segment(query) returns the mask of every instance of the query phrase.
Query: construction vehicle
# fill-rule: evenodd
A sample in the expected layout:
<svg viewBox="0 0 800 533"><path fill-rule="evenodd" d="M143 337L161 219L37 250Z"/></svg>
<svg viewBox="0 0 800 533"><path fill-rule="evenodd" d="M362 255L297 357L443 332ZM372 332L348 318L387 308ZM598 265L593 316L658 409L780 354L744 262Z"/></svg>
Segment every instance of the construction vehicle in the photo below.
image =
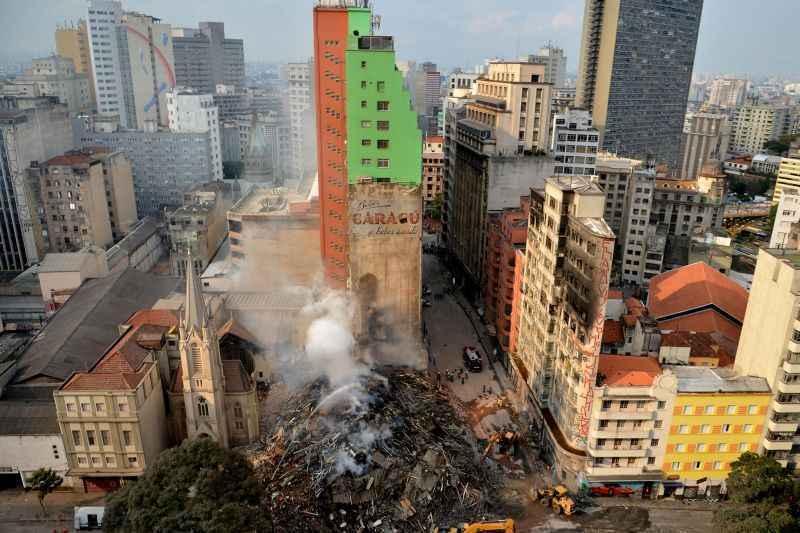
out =
<svg viewBox="0 0 800 533"><path fill-rule="evenodd" d="M520 441L520 436L517 432L507 431L505 432L496 432L491 435L488 440L488 443L481 457L480 463L483 463L492 450L495 445L499 445L499 452L502 454L507 454L513 450L513 446Z"/></svg>
<svg viewBox="0 0 800 533"><path fill-rule="evenodd" d="M514 520L510 519L505 520L476 522L472 523L465 523L455 527L444 527L434 528L431 533L479 533L488 532L511 533L516 533Z"/></svg>
<svg viewBox="0 0 800 533"><path fill-rule="evenodd" d="M570 517L575 511L575 502L573 498L569 496L569 491L564 485L558 485L554 487L541 488L536 490L531 489L530 495L533 500L549 506L558 514L563 514Z"/></svg>

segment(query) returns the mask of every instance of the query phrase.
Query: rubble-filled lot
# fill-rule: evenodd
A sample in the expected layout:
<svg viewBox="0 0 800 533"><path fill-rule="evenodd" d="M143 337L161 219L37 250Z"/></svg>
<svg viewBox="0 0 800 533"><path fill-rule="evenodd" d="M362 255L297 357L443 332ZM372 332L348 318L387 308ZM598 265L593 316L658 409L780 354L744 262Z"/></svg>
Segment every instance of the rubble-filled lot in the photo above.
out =
<svg viewBox="0 0 800 533"><path fill-rule="evenodd" d="M462 404L422 372L403 368L383 368L352 384L332 391L320 380L307 386L289 398L282 409L283 415L262 443L247 450L265 487L265 505L279 531L324 531L377 532L428 531L433 527L483 519L502 518L523 512L524 494L502 488L502 478L508 467L494 460L494 453L482 462L483 449L465 418Z"/></svg>

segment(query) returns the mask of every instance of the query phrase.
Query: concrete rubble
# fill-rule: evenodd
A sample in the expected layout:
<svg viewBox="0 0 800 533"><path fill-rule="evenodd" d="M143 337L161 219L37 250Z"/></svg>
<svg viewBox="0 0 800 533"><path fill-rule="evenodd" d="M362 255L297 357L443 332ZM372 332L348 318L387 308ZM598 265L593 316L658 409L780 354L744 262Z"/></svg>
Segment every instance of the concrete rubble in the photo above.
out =
<svg viewBox="0 0 800 533"><path fill-rule="evenodd" d="M244 450L253 462L266 494L265 508L273 519L277 531L293 532L308 531L389 532L428 531L434 526L502 516L503 508L497 494L504 468L490 458L485 464L480 462L483 444L478 442L465 419L462 405L423 373L406 368L385 367L354 383L331 391L321 380L309 385L288 399L282 418L263 441Z"/></svg>

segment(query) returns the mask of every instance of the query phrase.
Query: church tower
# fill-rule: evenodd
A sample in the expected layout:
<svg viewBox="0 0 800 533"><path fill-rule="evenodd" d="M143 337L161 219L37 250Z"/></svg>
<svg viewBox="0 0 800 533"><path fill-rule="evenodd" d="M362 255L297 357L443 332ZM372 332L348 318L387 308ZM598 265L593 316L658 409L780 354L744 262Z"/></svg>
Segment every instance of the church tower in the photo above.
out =
<svg viewBox="0 0 800 533"><path fill-rule="evenodd" d="M229 439L225 405L225 381L218 339L215 329L209 320L199 280L193 268L186 268L186 295L183 317L180 327L180 341L179 346L181 358L182 384L188 439L206 436L215 440L223 447L229 447ZM190 254L187 264L192 265L192 259Z"/></svg>

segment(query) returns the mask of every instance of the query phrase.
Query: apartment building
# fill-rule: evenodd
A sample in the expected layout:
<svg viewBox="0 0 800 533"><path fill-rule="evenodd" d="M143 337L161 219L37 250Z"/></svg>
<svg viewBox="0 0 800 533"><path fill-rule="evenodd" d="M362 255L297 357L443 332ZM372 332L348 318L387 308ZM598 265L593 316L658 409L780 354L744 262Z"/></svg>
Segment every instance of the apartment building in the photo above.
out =
<svg viewBox="0 0 800 533"><path fill-rule="evenodd" d="M544 81L553 85L554 88L561 88L566 86L566 72L567 58L563 49L555 46L551 43L549 43L539 49L536 54L531 54L527 56L527 61L531 63L541 64L545 66L545 70Z"/></svg>
<svg viewBox="0 0 800 533"><path fill-rule="evenodd" d="M614 234L602 218L605 195L601 188L583 176L547 178L544 191L531 190L531 200L517 352L511 359L518 402L530 409L543 430L543 447L553 461L558 479L574 486L578 472L582 471L586 458L586 447L605 312L614 241Z"/></svg>
<svg viewBox="0 0 800 533"><path fill-rule="evenodd" d="M316 170L316 153L314 141L315 125L313 101L313 60L301 63L288 63L285 67L284 75L288 83L288 106L291 129L291 152L292 156L290 177L295 180L299 180L312 173Z"/></svg>
<svg viewBox="0 0 800 533"><path fill-rule="evenodd" d="M686 237L718 232L722 226L724 211L724 177L705 176L706 180L697 180L687 181L663 178L656 178L653 195L650 224L666 224L668 235Z"/></svg>
<svg viewBox="0 0 800 533"><path fill-rule="evenodd" d="M695 179L707 161L712 160L723 161L726 157L730 143L730 127L728 123L728 116L724 114L700 113L688 113L686 118L687 126L684 130L682 142L682 159L679 176L683 179L688 180Z"/></svg>
<svg viewBox="0 0 800 533"><path fill-rule="evenodd" d="M756 101L749 101L736 108L731 119L731 133L730 150L737 153L756 154L762 152L765 142L777 140L781 136L791 132L791 108L787 106L777 105L765 103L761 104Z"/></svg>
<svg viewBox="0 0 800 533"><path fill-rule="evenodd" d="M59 103L65 105L70 113L76 114L90 111L93 106L88 76L82 73L78 73L72 59L54 55L49 57L33 59L31 68L26 70L10 82L10 87L6 86L5 91L11 90L13 94L29 94L35 96L52 96L58 98ZM22 89L22 86L30 86L30 89Z"/></svg>
<svg viewBox="0 0 800 533"><path fill-rule="evenodd" d="M586 0L585 5L578 72L576 106L585 108L592 114L594 126L601 131L603 150L649 162L665 163L672 169L679 168L681 139L703 4L702 0L691 0L669 5L668 12L661 0L644 0L633 4L617 0Z"/></svg>
<svg viewBox="0 0 800 533"><path fill-rule="evenodd" d="M620 269L622 282L635 285L646 285L651 278L659 274L662 270L667 239L668 228L663 224L651 224L651 217L654 204L653 198L656 187L656 176L654 172L645 170L634 170L628 184L622 229L618 239L621 251Z"/></svg>
<svg viewBox="0 0 800 533"><path fill-rule="evenodd" d="M170 131L181 133L207 133L209 137L209 144L210 148L209 159L212 166L212 171L216 179L222 179L222 158L220 136L220 128L218 118L218 110L213 101L213 96L209 94L200 94L193 90L172 88L167 93L166 106Z"/></svg>
<svg viewBox="0 0 800 533"><path fill-rule="evenodd" d="M750 83L747 79L723 78L719 78L711 81L707 89L708 93L707 103L711 106L723 108L734 108L743 104L745 101Z"/></svg>
<svg viewBox="0 0 800 533"><path fill-rule="evenodd" d="M80 18L76 24L64 25L65 26L58 25L55 32L56 54L58 56L71 59L74 65L76 74L83 74L87 77L91 102L94 107L96 102L94 72L92 66L88 29L86 20Z"/></svg>
<svg viewBox="0 0 800 533"><path fill-rule="evenodd" d="M588 436L586 477L590 487L622 484L636 491L637 495L643 498L654 498L659 495L663 474L663 465L677 388L677 378L669 371L663 371L658 361L651 357L642 357L618 355L600 355L598 364L596 384L593 395L590 427Z"/></svg>
<svg viewBox="0 0 800 533"><path fill-rule="evenodd" d="M448 97L461 98L467 96L472 95L474 91L474 83L480 76L480 74L476 73L456 71L449 76L447 82L447 93Z"/></svg>
<svg viewBox="0 0 800 533"><path fill-rule="evenodd" d="M199 277L214 257L227 235L227 213L235 201L236 190L233 182L214 181L196 186L184 195L184 205L167 216L167 228L169 232L170 248L170 269L173 276L185 277L188 258L192 257L194 271Z"/></svg>
<svg viewBox="0 0 800 533"><path fill-rule="evenodd" d="M796 189L800 188L800 142L796 142L791 145L788 153L786 157L782 158L778 169L777 178L774 190L773 199L773 203L778 203L781 198L782 189L789 187Z"/></svg>
<svg viewBox="0 0 800 533"><path fill-rule="evenodd" d="M800 258L796 247L777 249L760 249L735 363L735 370L744 375L757 376L766 380L772 388L772 395L765 423L767 427L759 444L765 455L772 457L794 470L800 461L800 440L797 436L800 419L800 316L800 300L798 289L800 285Z"/></svg>
<svg viewBox="0 0 800 533"><path fill-rule="evenodd" d="M164 335L179 324L173 311L139 311L131 317L121 329L124 333L88 371L74 372L54 394L58 422L64 442L71 475L81 478L85 490L113 490L119 488L124 480L134 479L143 474L146 469L168 445L165 404L159 362L166 359L167 341Z"/></svg>
<svg viewBox="0 0 800 533"><path fill-rule="evenodd" d="M630 183L633 179L633 174L635 170L642 168L642 162L637 160L619 157L605 152L600 152L595 161L595 173L597 177L597 182L605 193L606 197L603 217L616 235L621 235L626 214L627 201Z"/></svg>
<svg viewBox="0 0 800 533"><path fill-rule="evenodd" d="M780 200L777 207L772 231L769 243L769 248L788 248L794 250L798 249L800 242L797 235L800 234L800 228L797 224L800 219L800 189L792 187L785 186L781 189L780 196Z"/></svg>
<svg viewBox="0 0 800 533"><path fill-rule="evenodd" d="M429 136L424 139L422 177L422 192L424 202L429 203L436 199L443 191L444 169L444 159L443 148L444 138L441 136Z"/></svg>
<svg viewBox="0 0 800 533"><path fill-rule="evenodd" d="M520 196L527 194L531 187L543 187L545 178L553 173L553 159L541 156L549 147L550 95L552 85L542 82L545 66L519 62L490 62L488 72L475 82L474 102L465 103L462 117L454 124L446 124L450 138L446 139L448 165L446 195L447 212L444 219L443 236L452 254L456 257L467 280L479 286L485 271L484 265L487 222L489 213L516 206Z"/></svg>
<svg viewBox="0 0 800 533"><path fill-rule="evenodd" d="M527 239L527 230L529 211L529 197L521 197L519 207L506 209L501 212L490 214L487 236L487 250L485 282L483 289L485 316L486 321L494 327L496 337L501 349L501 356L505 357L510 348L514 294L515 274L517 267L518 250L524 252Z"/></svg>
<svg viewBox="0 0 800 533"><path fill-rule="evenodd" d="M587 111L579 109L570 109L563 113L555 113L553 119L553 125L550 145L550 149L556 162L554 170L554 175L594 175L598 148L599 133L592 125L592 117Z"/></svg>
<svg viewBox="0 0 800 533"><path fill-rule="evenodd" d="M224 22L200 22L198 28L172 28L171 33L174 56L175 78L177 86L188 87L204 94L213 94L217 85L221 84L242 87L245 79L243 40L225 37Z"/></svg>
<svg viewBox="0 0 800 533"><path fill-rule="evenodd" d="M731 465L743 452L759 452L766 422L765 416L772 396L769 385L764 378L735 372L729 368L712 368L697 366L663 366L677 377L677 392L667 438L667 446L662 469L665 475L664 495L682 494L685 498L700 497L718 497L724 482L731 470Z"/></svg>

